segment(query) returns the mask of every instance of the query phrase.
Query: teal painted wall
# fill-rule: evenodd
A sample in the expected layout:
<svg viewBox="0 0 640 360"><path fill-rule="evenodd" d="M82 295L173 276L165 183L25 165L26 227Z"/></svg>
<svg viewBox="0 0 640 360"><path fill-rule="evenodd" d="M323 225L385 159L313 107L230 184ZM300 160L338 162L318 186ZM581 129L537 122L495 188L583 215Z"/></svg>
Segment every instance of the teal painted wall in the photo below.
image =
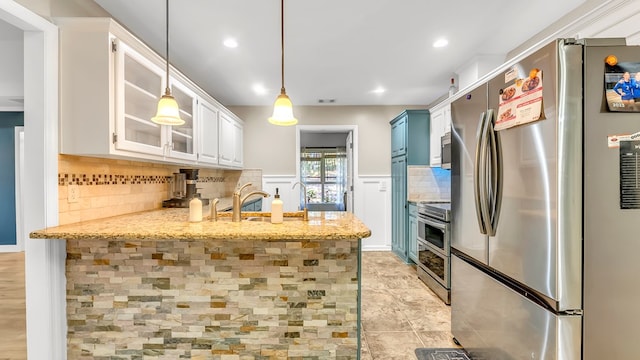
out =
<svg viewBox="0 0 640 360"><path fill-rule="evenodd" d="M16 245L16 236L15 187L15 126L24 126L24 117L22 112L0 112L0 170L0 210L0 245Z"/></svg>

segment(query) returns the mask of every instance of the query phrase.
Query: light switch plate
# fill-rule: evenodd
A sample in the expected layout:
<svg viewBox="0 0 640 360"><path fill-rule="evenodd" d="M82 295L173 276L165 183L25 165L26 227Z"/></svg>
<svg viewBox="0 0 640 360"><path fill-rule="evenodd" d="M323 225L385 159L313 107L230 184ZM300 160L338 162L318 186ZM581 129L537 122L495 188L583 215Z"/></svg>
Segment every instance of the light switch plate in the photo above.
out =
<svg viewBox="0 0 640 360"><path fill-rule="evenodd" d="M79 192L79 186L75 184L71 185L68 185L67 189L68 197L68 203L77 203L79 200L80 195Z"/></svg>

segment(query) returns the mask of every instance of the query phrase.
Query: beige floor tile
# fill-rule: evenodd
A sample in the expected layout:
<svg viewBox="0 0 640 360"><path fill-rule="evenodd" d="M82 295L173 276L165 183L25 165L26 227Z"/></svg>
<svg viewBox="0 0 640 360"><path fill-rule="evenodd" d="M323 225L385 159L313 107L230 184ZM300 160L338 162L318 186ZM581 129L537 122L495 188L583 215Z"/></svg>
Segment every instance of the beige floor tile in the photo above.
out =
<svg viewBox="0 0 640 360"><path fill-rule="evenodd" d="M401 262L392 252L364 252L362 258L362 330L366 345L361 351L362 360L377 359L415 359L414 350L419 347L456 347L450 331L450 307L444 304L417 276L415 267Z"/></svg>
<svg viewBox="0 0 640 360"><path fill-rule="evenodd" d="M369 332L365 334L373 360L416 360L415 349L423 346L419 337L412 331L399 331L397 332Z"/></svg>
<svg viewBox="0 0 640 360"><path fill-rule="evenodd" d="M462 348L456 344L453 340L453 335L448 331L421 331L416 332L424 344L424 347L431 348Z"/></svg>

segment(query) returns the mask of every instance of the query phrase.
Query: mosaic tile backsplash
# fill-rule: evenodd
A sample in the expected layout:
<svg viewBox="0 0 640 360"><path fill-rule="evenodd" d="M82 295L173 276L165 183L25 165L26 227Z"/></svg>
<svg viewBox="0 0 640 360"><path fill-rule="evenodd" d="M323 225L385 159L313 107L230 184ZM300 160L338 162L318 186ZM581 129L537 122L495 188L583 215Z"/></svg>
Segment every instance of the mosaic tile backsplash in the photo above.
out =
<svg viewBox="0 0 640 360"><path fill-rule="evenodd" d="M179 171L180 167L162 164L65 155L59 155L58 166L58 188L59 220L60 225L161 208L163 200L171 198L170 189L172 174ZM203 198L229 197L238 184L249 182L253 184L252 189L260 189L262 185L262 170L234 170L200 169L197 189ZM68 198L68 185L78 186L79 200L71 203Z"/></svg>
<svg viewBox="0 0 640 360"><path fill-rule="evenodd" d="M360 241L327 240L315 241L253 241L240 239L201 241L166 241L119 239L111 241L89 239L67 240L67 289L68 359L195 359L246 360L305 359L310 360L358 358L358 265Z"/></svg>

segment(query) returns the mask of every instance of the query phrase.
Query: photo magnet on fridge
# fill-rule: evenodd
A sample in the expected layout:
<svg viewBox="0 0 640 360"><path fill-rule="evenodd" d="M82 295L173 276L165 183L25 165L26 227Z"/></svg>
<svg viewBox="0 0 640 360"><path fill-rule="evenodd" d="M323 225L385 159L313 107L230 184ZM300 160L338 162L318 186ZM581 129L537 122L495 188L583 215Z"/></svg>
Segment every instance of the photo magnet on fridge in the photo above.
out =
<svg viewBox="0 0 640 360"><path fill-rule="evenodd" d="M610 55L605 60L605 94L609 110L613 112L640 112L640 62L618 62L616 55Z"/></svg>

